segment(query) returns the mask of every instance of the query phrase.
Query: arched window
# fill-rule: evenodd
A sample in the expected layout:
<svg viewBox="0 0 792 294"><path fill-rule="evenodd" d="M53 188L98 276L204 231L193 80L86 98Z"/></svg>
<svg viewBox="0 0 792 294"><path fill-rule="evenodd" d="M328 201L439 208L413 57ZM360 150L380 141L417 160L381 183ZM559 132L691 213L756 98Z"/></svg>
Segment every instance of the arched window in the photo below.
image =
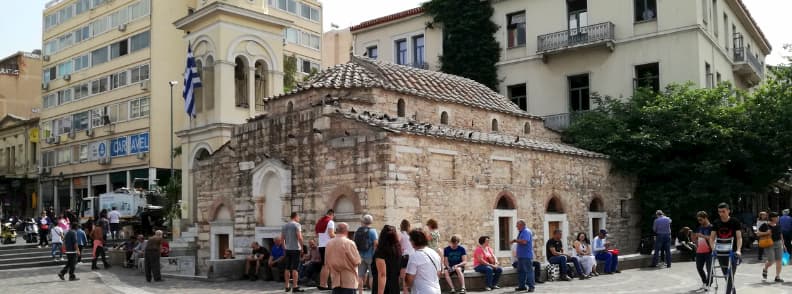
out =
<svg viewBox="0 0 792 294"><path fill-rule="evenodd" d="M498 121L497 119L492 119L492 124L491 128L493 132L498 132L499 128Z"/></svg>
<svg viewBox="0 0 792 294"><path fill-rule="evenodd" d="M293 102L291 101L289 101L287 105L286 110L288 112L292 112L293 110Z"/></svg>
<svg viewBox="0 0 792 294"><path fill-rule="evenodd" d="M214 61L212 56L208 56L204 65L201 76L202 86L200 90L203 92L203 109L206 111L212 110L214 106Z"/></svg>
<svg viewBox="0 0 792 294"><path fill-rule="evenodd" d="M399 99L397 103L397 113L398 117L405 117L405 102L403 99Z"/></svg>
<svg viewBox="0 0 792 294"><path fill-rule="evenodd" d="M524 125L524 134L530 134L531 130L531 127L529 122L526 122Z"/></svg>
<svg viewBox="0 0 792 294"><path fill-rule="evenodd" d="M553 213L563 213L563 208L560 201L558 197L554 197L549 200L547 204L546 212Z"/></svg>
<svg viewBox="0 0 792 294"><path fill-rule="evenodd" d="M517 212L515 203L510 193L506 192L502 192L498 197L499 197L496 203L494 213L495 225L494 229L495 233L492 246L499 252L508 252L511 248L511 241L514 237L513 230L517 220Z"/></svg>
<svg viewBox="0 0 792 294"><path fill-rule="evenodd" d="M448 113L445 111L444 110L441 114L440 123L444 125L448 125Z"/></svg>
<svg viewBox="0 0 792 294"><path fill-rule="evenodd" d="M254 82L255 88L255 101L262 101L267 95L266 82L266 64L262 61L258 60L255 64L255 78Z"/></svg>
<svg viewBox="0 0 792 294"><path fill-rule="evenodd" d="M241 57L237 57L235 60L234 78L235 80L235 106L245 108L249 108L248 97L248 86L247 75L248 67L245 59Z"/></svg>
<svg viewBox="0 0 792 294"><path fill-rule="evenodd" d="M195 113L198 114L202 112L203 110L204 101L204 97L202 89L194 89L194 101ZM196 60L196 67L198 74L198 75L202 80L203 83L203 64L201 60Z"/></svg>
<svg viewBox="0 0 792 294"><path fill-rule="evenodd" d="M498 201L496 205L496 209L515 209L515 206L509 198L505 196L501 196Z"/></svg>
<svg viewBox="0 0 792 294"><path fill-rule="evenodd" d="M607 220L607 212L605 211L604 204L602 198L595 196L589 204L589 210L588 215L589 219L590 231L592 235L596 235L600 230L606 228Z"/></svg>
<svg viewBox="0 0 792 294"><path fill-rule="evenodd" d="M597 197L593 199L592 200L589 205L589 211L595 212L599 212L604 211L604 206L601 199L598 197Z"/></svg>

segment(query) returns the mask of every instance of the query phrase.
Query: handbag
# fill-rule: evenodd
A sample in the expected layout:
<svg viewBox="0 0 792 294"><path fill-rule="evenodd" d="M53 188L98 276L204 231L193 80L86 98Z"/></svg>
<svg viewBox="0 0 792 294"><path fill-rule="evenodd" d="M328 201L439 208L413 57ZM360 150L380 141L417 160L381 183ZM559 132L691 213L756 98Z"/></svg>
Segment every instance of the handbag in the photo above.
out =
<svg viewBox="0 0 792 294"><path fill-rule="evenodd" d="M46 224L43 224L40 226L41 230L48 230L49 228L50 227Z"/></svg>
<svg viewBox="0 0 792 294"><path fill-rule="evenodd" d="M758 244L760 248L769 248L773 246L773 241L770 235L762 237L760 237Z"/></svg>

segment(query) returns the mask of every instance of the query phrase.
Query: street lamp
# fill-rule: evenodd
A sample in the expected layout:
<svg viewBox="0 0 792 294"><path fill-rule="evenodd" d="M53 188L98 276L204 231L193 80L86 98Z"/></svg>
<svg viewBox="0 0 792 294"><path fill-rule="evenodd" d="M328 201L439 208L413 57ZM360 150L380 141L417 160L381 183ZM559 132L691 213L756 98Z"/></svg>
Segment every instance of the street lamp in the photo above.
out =
<svg viewBox="0 0 792 294"><path fill-rule="evenodd" d="M173 156L174 158L173 135L173 87L178 84L178 81L174 80L169 81L170 91L170 134L169 132L170 140L170 174L171 182L174 177Z"/></svg>

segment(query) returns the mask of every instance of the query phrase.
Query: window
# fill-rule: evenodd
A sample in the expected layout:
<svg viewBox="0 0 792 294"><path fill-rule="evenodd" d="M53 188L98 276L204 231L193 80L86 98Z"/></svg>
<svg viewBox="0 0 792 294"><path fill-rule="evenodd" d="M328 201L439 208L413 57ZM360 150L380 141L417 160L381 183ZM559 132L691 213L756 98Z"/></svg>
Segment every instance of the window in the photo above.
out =
<svg viewBox="0 0 792 294"><path fill-rule="evenodd" d="M129 102L129 119L133 119L145 117L149 115L149 97L142 97L144 98L135 99Z"/></svg>
<svg viewBox="0 0 792 294"><path fill-rule="evenodd" d="M89 54L84 54L73 59L74 63L74 71L78 71L89 67L90 65Z"/></svg>
<svg viewBox="0 0 792 294"><path fill-rule="evenodd" d="M90 9L90 0L78 0L75 4L75 14L78 15Z"/></svg>
<svg viewBox="0 0 792 294"><path fill-rule="evenodd" d="M67 133L71 132L71 127L72 123L71 116L67 116L59 119L55 119L54 121L56 133L56 135L65 134L69 134Z"/></svg>
<svg viewBox="0 0 792 294"><path fill-rule="evenodd" d="M72 119L73 123L73 131L77 132L87 130L89 127L89 111L83 111L85 112L81 112L74 114Z"/></svg>
<svg viewBox="0 0 792 294"><path fill-rule="evenodd" d="M72 73L73 71L73 60L69 60L67 61L57 65L57 78L60 78L64 76L64 75L68 75Z"/></svg>
<svg viewBox="0 0 792 294"><path fill-rule="evenodd" d="M63 148L56 150L57 161L56 162L57 165L68 164L71 162L71 148L66 147L68 148Z"/></svg>
<svg viewBox="0 0 792 294"><path fill-rule="evenodd" d="M58 40L59 45L58 46L59 50L65 49L73 45L74 37L73 33L69 33L59 37Z"/></svg>
<svg viewBox="0 0 792 294"><path fill-rule="evenodd" d="M89 27L85 26L74 31L74 42L77 43L81 42L90 38L90 34Z"/></svg>
<svg viewBox="0 0 792 294"><path fill-rule="evenodd" d="M634 87L639 88L643 87L648 88L656 92L660 92L659 73L659 63L649 63L635 66L635 83Z"/></svg>
<svg viewBox="0 0 792 294"><path fill-rule="evenodd" d="M98 107L100 108L92 109L91 112L91 127L94 128L103 126L104 124L103 116L106 114L106 108L104 107Z"/></svg>
<svg viewBox="0 0 792 294"><path fill-rule="evenodd" d="M706 87L709 88L713 88L713 81L712 72L710 64L705 62L705 79Z"/></svg>
<svg viewBox="0 0 792 294"><path fill-rule="evenodd" d="M407 60L407 41L404 39L399 40L395 41L396 57L396 63L401 65L405 65Z"/></svg>
<svg viewBox="0 0 792 294"><path fill-rule="evenodd" d="M656 0L634 0L635 8L635 20L636 22L656 20L657 16L657 11Z"/></svg>
<svg viewBox="0 0 792 294"><path fill-rule="evenodd" d="M73 99L76 100L86 97L90 95L89 88L89 84L87 83L82 83L84 84L80 84L73 87L74 97Z"/></svg>
<svg viewBox="0 0 792 294"><path fill-rule="evenodd" d="M517 217L516 216L516 208L512 202L505 196L501 196L498 200L494 211L495 225L495 234L491 243L496 252L509 252L511 247L511 240L515 238L512 235Z"/></svg>
<svg viewBox="0 0 792 294"><path fill-rule="evenodd" d="M371 46L366 48L366 56L367 56L372 59L377 59L378 57L378 47L376 46Z"/></svg>
<svg viewBox="0 0 792 294"><path fill-rule="evenodd" d="M498 120L496 119L492 119L491 124L491 129L493 132L497 132L499 131L499 127Z"/></svg>
<svg viewBox="0 0 792 294"><path fill-rule="evenodd" d="M720 85L722 82L722 77L720 73L718 72L716 72L716 85Z"/></svg>
<svg viewBox="0 0 792 294"><path fill-rule="evenodd" d="M56 67L57 66L54 66L48 69L49 73L49 80L53 80L57 78Z"/></svg>
<svg viewBox="0 0 792 294"><path fill-rule="evenodd" d="M94 21L90 24L92 36L98 36L104 33L108 30L109 26L108 25L107 18L105 17L101 17Z"/></svg>
<svg viewBox="0 0 792 294"><path fill-rule="evenodd" d="M589 76L588 74L581 74L583 75L570 76L568 77L570 106L570 111L584 111L590 109Z"/></svg>
<svg viewBox="0 0 792 294"><path fill-rule="evenodd" d="M298 38L299 31L295 29L291 28L286 28L285 31L285 38L287 42L296 44L299 43Z"/></svg>
<svg viewBox="0 0 792 294"><path fill-rule="evenodd" d="M444 125L448 125L448 113L445 111L444 110L441 114L440 123Z"/></svg>
<svg viewBox="0 0 792 294"><path fill-rule="evenodd" d="M106 77L102 77L102 78L95 80L91 81L91 94L93 95L97 94L102 93L108 90L108 78Z"/></svg>
<svg viewBox="0 0 792 294"><path fill-rule="evenodd" d="M149 79L149 66L150 65L146 64L145 65L141 65L130 69L130 83L135 83L140 81Z"/></svg>
<svg viewBox="0 0 792 294"><path fill-rule="evenodd" d="M88 156L88 144L80 144L78 148L79 148L79 152L78 153L79 157L78 158L80 162L88 161L89 157Z"/></svg>
<svg viewBox="0 0 792 294"><path fill-rule="evenodd" d="M43 96L43 99L42 104L44 109L53 107L57 105L57 96L54 94L48 94Z"/></svg>
<svg viewBox="0 0 792 294"><path fill-rule="evenodd" d="M711 13L712 17L711 18L713 22L713 27L712 25L714 36L716 36L717 38L719 31L718 33L717 16L718 15L717 2L719 0L712 0L712 8Z"/></svg>
<svg viewBox="0 0 792 294"><path fill-rule="evenodd" d="M308 32L304 32L300 31L300 43L301 45L306 47L310 46L310 36L311 36Z"/></svg>
<svg viewBox="0 0 792 294"><path fill-rule="evenodd" d="M128 40L125 39L110 45L110 58L113 59L118 58L118 57L127 55L128 51ZM135 38L134 36L133 39Z"/></svg>
<svg viewBox="0 0 792 294"><path fill-rule="evenodd" d="M301 59L302 63L301 61L300 71L303 73L309 74L313 71L318 71L320 66L317 62L314 62L310 60L305 59Z"/></svg>
<svg viewBox="0 0 792 294"><path fill-rule="evenodd" d="M520 12L514 13L507 16L507 21L508 47L511 48L519 46L524 46L526 43L526 16L524 11Z"/></svg>
<svg viewBox="0 0 792 294"><path fill-rule="evenodd" d="M59 105L70 102L72 99L72 94L71 89L64 89L66 90L61 90L57 92L57 96L58 104Z"/></svg>
<svg viewBox="0 0 792 294"><path fill-rule="evenodd" d="M498 228L499 232L498 245L498 250L501 251L510 250L512 225L512 218L508 217L498 217Z"/></svg>
<svg viewBox="0 0 792 294"><path fill-rule="evenodd" d="M524 134L526 134L526 135L530 134L531 128L529 121L528 123L527 121L524 125Z"/></svg>
<svg viewBox="0 0 792 294"><path fill-rule="evenodd" d="M419 35L412 38L413 44L413 65L417 67L423 68L425 62L424 53L425 44L424 46L424 35Z"/></svg>
<svg viewBox="0 0 792 294"><path fill-rule="evenodd" d="M570 30L570 35L577 35L586 32L584 32L579 29L588 25L587 16L587 0L568 0L567 3L568 25L568 29Z"/></svg>
<svg viewBox="0 0 792 294"><path fill-rule="evenodd" d="M397 113L398 117L405 117L405 102L403 99L399 99L397 103Z"/></svg>
<svg viewBox="0 0 792 294"><path fill-rule="evenodd" d="M141 49L148 48L150 43L150 31L146 31L146 32L141 33L131 37L131 40L130 51L133 52L137 51Z"/></svg>
<svg viewBox="0 0 792 294"><path fill-rule="evenodd" d="M310 42L309 47L318 50L321 48L321 39L319 36L315 35L310 35Z"/></svg>
<svg viewBox="0 0 792 294"><path fill-rule="evenodd" d="M29 152L30 156L30 161L33 166L37 165L37 143L33 142L30 143L30 148L31 152Z"/></svg>
<svg viewBox="0 0 792 294"><path fill-rule="evenodd" d="M125 86L127 83L127 71L124 71L110 75L110 90Z"/></svg>
<svg viewBox="0 0 792 294"><path fill-rule="evenodd" d="M310 11L311 7L307 5L301 3L300 5L301 7L300 16L307 19L310 19Z"/></svg>
<svg viewBox="0 0 792 294"><path fill-rule="evenodd" d="M729 50L729 46L728 48L730 34L729 31L728 22L729 24L728 16L725 11L723 14L723 23L724 37L725 35L724 41L724 45L725 49L728 53Z"/></svg>
<svg viewBox="0 0 792 294"><path fill-rule="evenodd" d="M527 111L527 105L526 84L518 84L516 85L512 85L507 87L507 94L511 101L521 109Z"/></svg>
<svg viewBox="0 0 792 294"><path fill-rule="evenodd" d="M108 61L108 52L107 47L102 47L91 52L91 65L94 66L104 63Z"/></svg>

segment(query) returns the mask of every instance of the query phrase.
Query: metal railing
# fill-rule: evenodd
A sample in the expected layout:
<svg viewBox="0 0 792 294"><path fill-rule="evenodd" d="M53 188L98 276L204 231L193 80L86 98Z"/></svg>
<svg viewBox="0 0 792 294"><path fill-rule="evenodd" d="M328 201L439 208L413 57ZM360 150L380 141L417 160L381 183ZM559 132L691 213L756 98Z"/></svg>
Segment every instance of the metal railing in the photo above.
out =
<svg viewBox="0 0 792 294"><path fill-rule="evenodd" d="M543 35L537 36L538 45L537 52L547 52L575 46L595 43L604 41L615 40L615 26L611 21L582 27L570 29Z"/></svg>
<svg viewBox="0 0 792 294"><path fill-rule="evenodd" d="M757 72L760 77L764 77L764 67L755 55L751 52L750 48L743 47L741 48L734 48L734 62L746 62Z"/></svg>
<svg viewBox="0 0 792 294"><path fill-rule="evenodd" d="M562 131L570 127L574 121L584 113L588 111L584 110L582 111L573 111L575 112L557 114L545 116L543 118L545 127L554 130L558 131Z"/></svg>

